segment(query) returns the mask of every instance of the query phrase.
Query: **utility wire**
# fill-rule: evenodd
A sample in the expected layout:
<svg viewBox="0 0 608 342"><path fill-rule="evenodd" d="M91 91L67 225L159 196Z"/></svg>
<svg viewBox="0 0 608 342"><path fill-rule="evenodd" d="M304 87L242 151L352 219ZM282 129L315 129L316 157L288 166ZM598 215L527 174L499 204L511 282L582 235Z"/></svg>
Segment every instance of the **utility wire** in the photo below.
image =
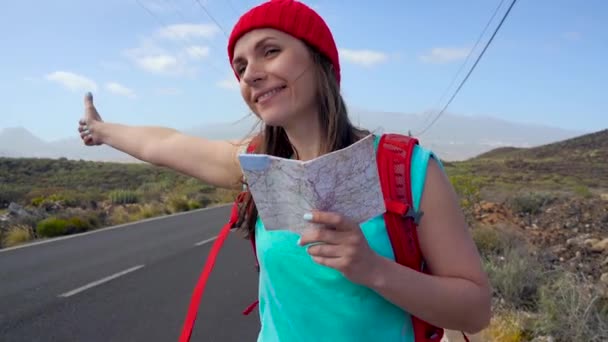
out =
<svg viewBox="0 0 608 342"><path fill-rule="evenodd" d="M201 0L195 0L195 1L199 6L206 14L220 29L224 34L227 38L228 36L227 32L219 23L210 13L206 8L200 1Z"/></svg>
<svg viewBox="0 0 608 342"><path fill-rule="evenodd" d="M469 77L473 71L498 32L501 27L506 19L517 0L512 0L511 4L497 27L489 40L473 65L454 93L446 104L432 122L419 133L417 135L419 136L423 134L431 128L434 124L444 113L447 108L453 100Z"/></svg>
<svg viewBox="0 0 608 342"><path fill-rule="evenodd" d="M167 29L172 30L171 26L167 25L165 22L139 0L135 0L138 5L143 8L145 12L146 12L154 18L162 27L166 27ZM220 75L225 77L226 73L221 71L221 70L210 61L208 62L210 63L205 63L208 65Z"/></svg>
<svg viewBox="0 0 608 342"><path fill-rule="evenodd" d="M484 28L478 38L473 47L469 52L465 60L460 67L452 79L449 85L444 92L437 102L434 108L439 107L440 103L442 103L444 99L456 81L464 67L468 62L473 53L476 49L485 33L496 16L499 10L502 6L505 0L501 0L491 17L486 24ZM423 126L427 124L427 123L432 116L430 112L425 121L424 120Z"/></svg>

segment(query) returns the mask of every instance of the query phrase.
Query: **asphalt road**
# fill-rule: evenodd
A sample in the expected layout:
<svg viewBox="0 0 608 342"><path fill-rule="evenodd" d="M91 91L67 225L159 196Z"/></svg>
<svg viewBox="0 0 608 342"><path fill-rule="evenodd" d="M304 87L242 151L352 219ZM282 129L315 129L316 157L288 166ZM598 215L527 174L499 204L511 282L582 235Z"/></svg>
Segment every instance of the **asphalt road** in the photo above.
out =
<svg viewBox="0 0 608 342"><path fill-rule="evenodd" d="M192 292L215 237L229 216L229 207L219 207L145 221L74 237L10 250L0 250L0 342L24 341L174 341L178 338ZM192 341L255 341L259 325L257 310L248 316L242 316L241 311L257 297L257 280L250 243L232 233L221 252L203 297Z"/></svg>

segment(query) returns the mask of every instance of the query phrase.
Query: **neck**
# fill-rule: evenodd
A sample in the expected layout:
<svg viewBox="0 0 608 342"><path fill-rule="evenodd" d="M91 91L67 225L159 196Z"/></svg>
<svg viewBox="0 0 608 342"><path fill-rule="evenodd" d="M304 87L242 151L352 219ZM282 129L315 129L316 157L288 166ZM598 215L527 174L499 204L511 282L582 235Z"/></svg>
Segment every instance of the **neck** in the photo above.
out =
<svg viewBox="0 0 608 342"><path fill-rule="evenodd" d="M313 159L320 156L320 150L322 135L318 116L315 112L310 115L302 116L302 120L298 120L298 122L290 123L290 125L285 127L286 134L289 140L296 150L298 159L304 161ZM312 116L315 119L311 119Z"/></svg>

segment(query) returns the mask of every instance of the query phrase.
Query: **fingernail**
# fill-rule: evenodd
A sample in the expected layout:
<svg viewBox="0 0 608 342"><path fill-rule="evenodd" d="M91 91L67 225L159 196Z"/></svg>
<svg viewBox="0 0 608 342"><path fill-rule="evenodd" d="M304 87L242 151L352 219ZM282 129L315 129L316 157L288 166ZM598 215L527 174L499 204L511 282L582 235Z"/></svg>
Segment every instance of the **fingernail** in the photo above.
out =
<svg viewBox="0 0 608 342"><path fill-rule="evenodd" d="M303 219L307 221L311 221L313 217L312 213L306 213L303 215Z"/></svg>
<svg viewBox="0 0 608 342"><path fill-rule="evenodd" d="M297 243L297 245L301 245L301 238L298 238Z"/></svg>

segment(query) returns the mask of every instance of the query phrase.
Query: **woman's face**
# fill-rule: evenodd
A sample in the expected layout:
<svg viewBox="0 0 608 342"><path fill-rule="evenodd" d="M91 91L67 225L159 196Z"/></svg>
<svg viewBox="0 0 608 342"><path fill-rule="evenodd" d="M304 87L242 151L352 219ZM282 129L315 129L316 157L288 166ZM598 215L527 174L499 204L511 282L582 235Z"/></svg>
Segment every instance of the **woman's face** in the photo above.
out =
<svg viewBox="0 0 608 342"><path fill-rule="evenodd" d="M240 80L240 87L243 98L252 111L268 125L288 127L290 123L315 114L315 85L313 63L308 49L302 41L280 31L272 29L256 29L241 37L235 45L232 66Z"/></svg>

